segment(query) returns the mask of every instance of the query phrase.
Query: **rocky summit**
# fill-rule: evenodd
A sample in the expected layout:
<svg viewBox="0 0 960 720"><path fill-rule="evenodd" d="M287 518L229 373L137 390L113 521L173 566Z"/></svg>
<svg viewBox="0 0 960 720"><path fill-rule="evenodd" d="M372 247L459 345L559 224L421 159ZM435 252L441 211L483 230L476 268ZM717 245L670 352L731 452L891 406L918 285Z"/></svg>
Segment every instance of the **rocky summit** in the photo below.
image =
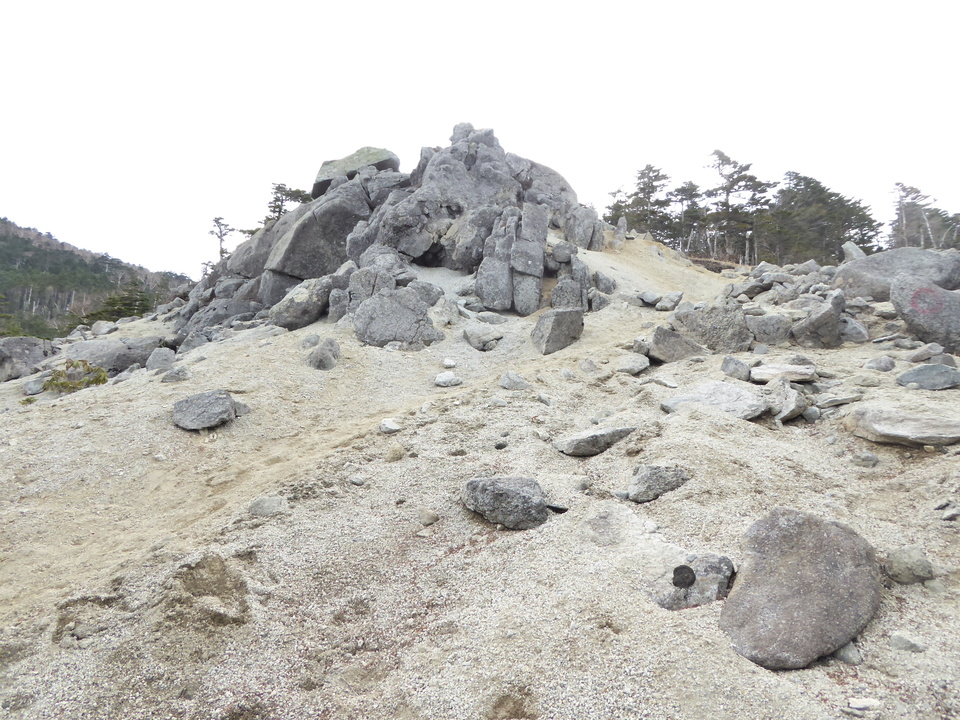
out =
<svg viewBox="0 0 960 720"><path fill-rule="evenodd" d="M0 716L15 718L186 718L194 720L349 718L484 720L614 718L897 718L931 720L960 716L960 473L960 385L956 383L957 253L915 249L864 254L851 246L840 266L762 264L711 271L645 236L605 226L556 171L503 149L493 132L461 124L446 147L425 148L409 173L390 150L370 147L320 165L311 199L262 229L193 286L152 315L77 329L58 340L0 338Z"/></svg>

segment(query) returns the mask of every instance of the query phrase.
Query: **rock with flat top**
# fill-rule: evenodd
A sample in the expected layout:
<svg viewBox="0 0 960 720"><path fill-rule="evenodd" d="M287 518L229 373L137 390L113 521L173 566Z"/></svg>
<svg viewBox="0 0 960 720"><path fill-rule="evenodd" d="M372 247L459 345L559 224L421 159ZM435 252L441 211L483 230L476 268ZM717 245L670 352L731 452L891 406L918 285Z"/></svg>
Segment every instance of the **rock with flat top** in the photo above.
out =
<svg viewBox="0 0 960 720"><path fill-rule="evenodd" d="M876 443L899 444L913 447L950 445L960 441L960 416L955 413L932 414L905 411L898 408L878 406L868 406L855 408L845 416L843 421L844 427L855 435Z"/></svg>

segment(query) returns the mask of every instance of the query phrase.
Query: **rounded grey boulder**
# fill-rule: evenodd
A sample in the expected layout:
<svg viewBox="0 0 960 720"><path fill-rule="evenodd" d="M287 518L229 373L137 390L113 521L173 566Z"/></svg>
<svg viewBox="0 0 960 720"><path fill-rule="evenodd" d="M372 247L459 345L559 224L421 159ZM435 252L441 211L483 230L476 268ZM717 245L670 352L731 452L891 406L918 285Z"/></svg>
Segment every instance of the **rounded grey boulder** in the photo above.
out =
<svg viewBox="0 0 960 720"><path fill-rule="evenodd" d="M173 421L179 427L189 430L199 430L218 426L235 419L238 415L237 406L230 394L224 390L215 390L194 395L176 402L173 409Z"/></svg>
<svg viewBox="0 0 960 720"><path fill-rule="evenodd" d="M468 480L461 496L463 503L468 509L478 513L491 522L501 524L508 528L521 530L534 528L546 522L549 513L542 488L534 479L517 477L500 477L498 478L475 478Z"/></svg>
<svg viewBox="0 0 960 720"><path fill-rule="evenodd" d="M735 585L721 613L720 627L729 636L736 651L753 662L771 670L801 668L847 644L867 625L879 607L881 590L879 565L872 546L848 526L782 507L773 510L752 525L745 534L746 547Z"/></svg>

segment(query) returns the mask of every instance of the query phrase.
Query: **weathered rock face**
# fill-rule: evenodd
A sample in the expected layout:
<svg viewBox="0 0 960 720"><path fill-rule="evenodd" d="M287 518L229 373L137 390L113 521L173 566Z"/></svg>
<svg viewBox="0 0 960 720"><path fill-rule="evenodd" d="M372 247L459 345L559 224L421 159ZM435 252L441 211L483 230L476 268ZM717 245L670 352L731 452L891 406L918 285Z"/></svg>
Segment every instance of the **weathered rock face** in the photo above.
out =
<svg viewBox="0 0 960 720"><path fill-rule="evenodd" d="M693 341L673 331L667 329L662 326L657 326L649 344L648 355L651 359L662 363L675 362L688 357L699 355L706 355L709 351Z"/></svg>
<svg viewBox="0 0 960 720"><path fill-rule="evenodd" d="M391 152L381 148L365 147L346 157L335 160L329 160L322 163L313 186L311 195L315 200L327 191L334 179L342 177L353 179L361 169L371 166L379 170L389 170L398 171L400 164L399 158Z"/></svg>
<svg viewBox="0 0 960 720"><path fill-rule="evenodd" d="M357 338L365 343L382 347L388 343L396 341L410 345L428 345L443 338L443 334L434 328L428 317L429 308L414 290L409 288L400 288L381 292L362 302L355 314L354 324Z"/></svg>
<svg viewBox="0 0 960 720"><path fill-rule="evenodd" d="M712 305L701 309L679 310L673 315L673 326L681 333L716 352L733 353L749 350L754 338L746 323L743 311L739 306L723 305Z"/></svg>
<svg viewBox="0 0 960 720"><path fill-rule="evenodd" d="M19 378L36 372L41 362L55 354L55 350L50 341L32 337L9 337L0 339L0 382Z"/></svg>
<svg viewBox="0 0 960 720"><path fill-rule="evenodd" d="M478 513L491 522L501 524L508 528L518 530L530 529L541 525L548 519L549 513L543 491L539 484L533 478L509 477L495 477L493 478L473 478L467 482L462 494L462 502L470 510Z"/></svg>
<svg viewBox="0 0 960 720"><path fill-rule="evenodd" d="M811 311L808 317L794 325L791 332L798 344L804 347L819 348L836 348L842 344L840 314L844 309L845 301L843 292L834 291L829 294L827 301L820 304Z"/></svg>
<svg viewBox="0 0 960 720"><path fill-rule="evenodd" d="M123 338L107 337L77 342L66 348L63 353L65 357L76 360L84 360L92 365L103 368L111 378L134 364L145 366L152 352L162 344L163 340L159 335L139 338Z"/></svg>
<svg viewBox="0 0 960 720"><path fill-rule="evenodd" d="M745 553L738 572L737 581L722 610L720 626L730 638L736 651L751 661L769 669L790 669L801 668L845 645L865 627L879 607L881 587L879 566L873 548L850 527L786 508L776 508L749 528L745 536Z"/></svg>
<svg viewBox="0 0 960 720"><path fill-rule="evenodd" d="M890 299L897 312L911 330L923 341L940 343L948 352L955 353L960 352L960 292L952 292L931 282L905 275L900 275L893 279L890 285Z"/></svg>
<svg viewBox="0 0 960 720"><path fill-rule="evenodd" d="M948 290L960 288L960 253L943 253L915 248L905 247L888 250L846 263L838 269L833 281L834 287L843 289L846 297L871 297L876 301L884 301L890 298L891 283L898 275L905 275L915 283L931 283Z"/></svg>
<svg viewBox="0 0 960 720"><path fill-rule="evenodd" d="M332 273L348 259L346 243L347 237L359 222L370 216L369 200L359 180L355 179L340 186L309 204L308 209L279 240L266 261L266 269L302 279L320 277Z"/></svg>

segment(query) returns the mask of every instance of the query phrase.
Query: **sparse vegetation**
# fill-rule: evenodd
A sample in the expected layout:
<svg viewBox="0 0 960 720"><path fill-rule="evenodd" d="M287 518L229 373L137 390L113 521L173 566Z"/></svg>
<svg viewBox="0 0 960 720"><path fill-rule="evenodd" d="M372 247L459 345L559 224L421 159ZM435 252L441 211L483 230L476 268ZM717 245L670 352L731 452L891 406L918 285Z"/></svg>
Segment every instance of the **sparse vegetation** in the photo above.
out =
<svg viewBox="0 0 960 720"><path fill-rule="evenodd" d="M105 369L91 364L85 360L67 359L64 367L53 372L51 376L44 382L44 391L51 391L61 394L69 394L96 385L101 385L107 382L107 373Z"/></svg>

